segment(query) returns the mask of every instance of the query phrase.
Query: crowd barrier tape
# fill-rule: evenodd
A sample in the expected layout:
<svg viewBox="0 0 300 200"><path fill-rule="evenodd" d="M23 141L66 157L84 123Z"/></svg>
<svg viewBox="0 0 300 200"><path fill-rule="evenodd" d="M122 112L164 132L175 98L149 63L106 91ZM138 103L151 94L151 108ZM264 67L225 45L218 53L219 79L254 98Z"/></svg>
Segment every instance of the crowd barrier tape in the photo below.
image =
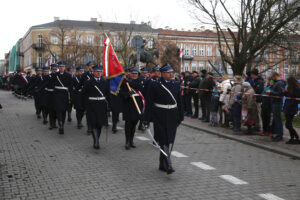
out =
<svg viewBox="0 0 300 200"><path fill-rule="evenodd" d="M276 98L283 99L283 98L292 100L296 100L300 101L300 98L289 97L283 96L275 96L264 94L252 94L255 96L259 96L272 98ZM213 92L213 90L205 89L192 88L181 86L181 88L186 89L192 90L196 90L198 93L200 90L203 91ZM250 95L250 93L238 92L228 92L225 94L243 94ZM223 93L223 91L221 90L217 90L221 93Z"/></svg>

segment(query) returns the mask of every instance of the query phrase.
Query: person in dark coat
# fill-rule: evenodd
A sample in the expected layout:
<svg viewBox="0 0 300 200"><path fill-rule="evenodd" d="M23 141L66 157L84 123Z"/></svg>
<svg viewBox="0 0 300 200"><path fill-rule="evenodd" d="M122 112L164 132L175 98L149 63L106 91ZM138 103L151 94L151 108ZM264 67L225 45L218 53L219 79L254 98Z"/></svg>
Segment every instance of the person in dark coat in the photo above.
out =
<svg viewBox="0 0 300 200"><path fill-rule="evenodd" d="M120 95L122 96L123 104L123 119L125 122L125 149L128 150L131 148L136 148L133 141L136 129L136 126L139 120L141 119L144 108L145 102L144 98L142 94L143 86L140 79L138 79L138 73L139 73L138 69L134 67L135 68L132 68L128 69L128 77L123 83L121 86L120 91ZM135 104L133 100L133 96L136 99L137 105L139 108L141 113L139 113ZM127 83L130 85L131 90L128 88Z"/></svg>
<svg viewBox="0 0 300 200"><path fill-rule="evenodd" d="M208 72L204 80L203 81L203 90L204 88L203 95L203 99L205 103L206 114L206 118L202 121L205 122L209 122L210 120L210 110L211 96L213 88L217 85L216 84L213 79L213 74L212 72Z"/></svg>
<svg viewBox="0 0 300 200"><path fill-rule="evenodd" d="M192 92L189 88L189 86L193 79L192 76L191 76L189 71L187 71L185 72L184 81L184 100L186 109L185 116L190 117L192 116Z"/></svg>
<svg viewBox="0 0 300 200"><path fill-rule="evenodd" d="M161 75L160 68L160 66L158 65L153 68L152 67L151 76L150 78L152 78L150 79L156 81L160 79Z"/></svg>
<svg viewBox="0 0 300 200"><path fill-rule="evenodd" d="M28 87L28 91L33 91L34 102L36 111L37 118L40 119L41 117L41 110L42 112L41 104L41 100L40 102L41 96L40 91L38 91L38 87L40 83L41 83L43 79L42 74L42 68L40 67L35 68L36 74L31 80Z"/></svg>
<svg viewBox="0 0 300 200"><path fill-rule="evenodd" d="M49 115L49 130L51 130L55 128L57 128L56 121L57 117L56 116L56 112L54 108L54 102L53 104L54 94L54 90L52 86L51 87L51 82L50 80L45 88L46 90L46 104L48 109ZM51 78L56 72L57 74L58 66L57 64L51 64L51 72L49 76L51 80Z"/></svg>
<svg viewBox="0 0 300 200"><path fill-rule="evenodd" d="M88 71L84 72L82 75L81 82L82 87L86 81L92 79L93 77L93 68L95 65L94 61L90 61L85 65L88 67ZM87 119L87 124L88 130L87 128L87 133L89 136L92 132L92 129L90 124L88 124L88 121L91 121ZM84 97L83 101L87 101L88 100ZM86 117L88 117L87 115ZM84 104L85 106L85 103Z"/></svg>
<svg viewBox="0 0 300 200"><path fill-rule="evenodd" d="M49 89L54 89L53 96L54 96L53 101L54 108L56 112L59 128L59 134L64 134L64 125L66 117L66 113L69 105L71 101L72 83L72 76L66 72L65 71L65 67L66 63L62 61L63 62L58 62L58 64L59 72L58 72L54 74L53 75L50 80L51 84L51 88Z"/></svg>
<svg viewBox="0 0 300 200"><path fill-rule="evenodd" d="M101 77L102 71L102 66L93 66L93 77L85 82L82 92L82 95L86 97L86 102L85 100L86 105L87 115L88 124L90 124L92 129L92 133L94 144L93 142L93 146L96 150L100 148L99 139L101 134L101 130L103 126L105 126L108 122L107 112L108 104L107 98L109 94L109 86L106 80Z"/></svg>
<svg viewBox="0 0 300 200"><path fill-rule="evenodd" d="M122 113L123 104L122 97L120 94L116 95L110 93L109 96L109 100L110 106L112 113L112 131L114 134L117 133L117 124L119 121L119 114Z"/></svg>
<svg viewBox="0 0 300 200"><path fill-rule="evenodd" d="M218 122L218 110L220 102L219 100L220 98L220 93L217 86L215 86L212 93L211 98L210 111L212 116L210 122L210 124L209 125L214 127L217 126Z"/></svg>
<svg viewBox="0 0 300 200"><path fill-rule="evenodd" d="M298 110L298 105L300 102L299 100L291 99L286 98L283 109L283 111L285 115L286 122L285 125L288 130L289 130L290 136L291 137L289 141L286 142L286 144L300 144L299 136L295 129L293 127L293 119L296 114L297 114ZM296 79L292 76L287 79L287 91L285 91L285 93L286 97L295 98L300 98L300 85Z"/></svg>
<svg viewBox="0 0 300 200"><path fill-rule="evenodd" d="M82 91L83 86L81 83L82 75L84 72L84 68L81 66L80 66L76 68L76 74L77 75L73 76L73 96L72 101L73 99L74 109L76 110L77 128L80 129L83 127L82 123L82 119L84 115L84 109Z"/></svg>
<svg viewBox="0 0 300 200"><path fill-rule="evenodd" d="M198 118L199 112L199 91L197 90L201 80L197 71L193 71L192 74L192 78L193 78L189 85L190 91L193 99L195 110L193 115L192 118Z"/></svg>
<svg viewBox="0 0 300 200"><path fill-rule="evenodd" d="M171 153L169 148L171 144L174 144L177 128L180 124L183 121L184 117L181 92L180 83L173 80L173 68L167 64L160 69L162 73L162 77L158 81L150 83L146 102L146 109L144 117L144 122L146 126L149 126L150 121L153 121L154 129L154 137L160 146L168 156L167 157L160 152L159 165L159 170L165 171L169 174L175 171L172 166L170 155Z"/></svg>
<svg viewBox="0 0 300 200"><path fill-rule="evenodd" d="M271 125L272 104L272 98L271 98L267 96L262 96L261 113L263 129L260 135L266 135L273 136ZM263 92L262 91L262 95L265 95L268 90L272 91L273 89L274 81L273 81L270 76L267 80L267 85Z"/></svg>
<svg viewBox="0 0 300 200"><path fill-rule="evenodd" d="M281 115L282 110L282 106L283 102L282 103L282 98L272 98L272 109L273 119L272 123L273 127L273 133L276 134L272 137L272 141L277 142L282 141L283 139L283 125ZM284 96L284 94L286 83L285 81L280 79L280 75L276 72L273 72L272 76L272 80L276 81L275 82L274 86L272 91L267 89L266 94L270 94L271 96L282 97Z"/></svg>
<svg viewBox="0 0 300 200"><path fill-rule="evenodd" d="M74 101L70 102L67 110L67 118L68 122L71 122L72 120L72 116L71 118L72 114L73 102ZM76 80L75 81L74 69L73 67L69 67L68 69L67 67L67 73L69 73L71 75L72 79L72 85L74 85L74 83ZM73 96L73 89L74 89L72 86L72 91L70 91L71 96Z"/></svg>
<svg viewBox="0 0 300 200"><path fill-rule="evenodd" d="M41 105L43 121L43 124L47 124L48 122L47 120L49 112L47 104L47 98L48 96L46 94L48 89L47 86L48 85L50 81L50 77L49 72L50 68L48 67L43 67L43 72L42 77L43 79L41 83L38 87L39 92L40 90L41 96Z"/></svg>
<svg viewBox="0 0 300 200"><path fill-rule="evenodd" d="M204 96L204 83L203 85L206 75L207 75L207 71L205 70L201 70L200 75L199 92L200 103L202 114L202 116L198 119L200 120L204 120L205 122L206 118L206 108Z"/></svg>

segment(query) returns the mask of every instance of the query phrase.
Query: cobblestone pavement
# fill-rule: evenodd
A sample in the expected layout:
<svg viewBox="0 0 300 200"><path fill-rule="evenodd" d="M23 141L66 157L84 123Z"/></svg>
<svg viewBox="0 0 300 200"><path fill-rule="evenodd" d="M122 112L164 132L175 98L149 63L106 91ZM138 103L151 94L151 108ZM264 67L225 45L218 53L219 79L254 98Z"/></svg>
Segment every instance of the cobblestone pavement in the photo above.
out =
<svg viewBox="0 0 300 200"><path fill-rule="evenodd" d="M0 102L4 107L0 112L0 199L114 199L202 199L255 200L263 199L278 200L282 199L291 200L300 200L300 161L259 149L182 126L179 127L176 143L174 147L173 162L176 171L173 175L168 175L158 170L158 158L159 152L151 146L146 134L138 132L136 140L137 148L129 151L124 150L124 133L122 129L115 135L108 129L109 143L105 144L105 130L101 136L101 150L92 149L92 137L85 134L85 129L81 130L76 129L74 121L66 124L65 135L59 135L56 130L50 131L41 121L35 118L33 100L23 101L15 98L8 92L0 91ZM122 121L119 126L123 127Z"/></svg>

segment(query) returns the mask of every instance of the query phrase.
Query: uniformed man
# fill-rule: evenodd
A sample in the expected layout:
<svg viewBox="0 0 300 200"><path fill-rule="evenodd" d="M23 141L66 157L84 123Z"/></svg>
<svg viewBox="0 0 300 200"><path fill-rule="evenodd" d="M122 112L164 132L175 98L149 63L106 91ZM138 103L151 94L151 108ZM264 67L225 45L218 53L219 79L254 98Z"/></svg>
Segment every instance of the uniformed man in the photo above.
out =
<svg viewBox="0 0 300 200"><path fill-rule="evenodd" d="M109 96L110 108L112 112L112 131L114 134L117 133L117 124L119 121L119 115L122 111L123 105L123 103L121 95L115 95L110 93Z"/></svg>
<svg viewBox="0 0 300 200"><path fill-rule="evenodd" d="M53 96L54 90L54 89L51 85L51 81L49 81L46 88L46 98L49 115L49 129L52 130L53 128L57 128L56 123L56 112L54 108L54 102L53 104L54 98L54 94ZM56 72L57 74L58 66L57 64L56 64L51 64L51 74L49 75L50 79Z"/></svg>
<svg viewBox="0 0 300 200"><path fill-rule="evenodd" d="M51 78L51 85L52 89L54 89L53 93L54 97L53 98L53 102L54 108L56 112L59 128L59 134L64 134L64 126L66 115L67 110L69 105L71 101L72 83L72 76L66 72L65 73L65 69L66 63L62 61L63 62L58 62L58 64L59 72L55 73Z"/></svg>
<svg viewBox="0 0 300 200"><path fill-rule="evenodd" d="M93 77L93 68L95 65L94 61L90 61L86 64L88 68L88 71L87 71L82 74L81 85L82 83L82 87L86 81L92 79ZM89 136L92 132L91 124L90 126L88 123L88 121L91 121L87 119L87 127L88 125L87 133ZM87 101L87 100L85 97L83 101ZM86 117L88 117L87 115Z"/></svg>
<svg viewBox="0 0 300 200"><path fill-rule="evenodd" d="M70 102L67 110L67 118L68 122L71 122L72 120L71 114L72 115L73 102L74 101ZM68 72L71 76L72 78L72 86L75 80L73 79L75 79L74 68L72 67L68 67L67 70L67 74ZM73 95L73 91L72 89L71 96Z"/></svg>
<svg viewBox="0 0 300 200"><path fill-rule="evenodd" d="M122 83L120 91L120 95L122 95L123 101L123 120L125 120L125 149L128 150L131 148L136 148L133 141L136 129L136 126L138 122L141 118L141 114L139 113L138 112L135 104L132 97L134 97L141 112L143 112L145 103L144 98L142 94L143 86L141 82L138 78L138 74L139 72L137 68L132 68L128 69L128 78ZM130 85L131 89L127 88L126 82Z"/></svg>
<svg viewBox="0 0 300 200"><path fill-rule="evenodd" d="M42 77L43 79L40 85L38 86L38 90L40 90L41 96L41 105L43 121L43 124L47 124L48 123L47 119L48 117L49 111L47 103L47 99L48 95L47 94L48 90L47 86L48 86L50 81L50 77L49 73L50 69L49 67L43 67L43 72Z"/></svg>
<svg viewBox="0 0 300 200"><path fill-rule="evenodd" d="M160 79L161 76L160 67L158 64L157 67L156 65L153 69L152 67L151 79L156 81Z"/></svg>
<svg viewBox="0 0 300 200"><path fill-rule="evenodd" d="M77 128L80 129L83 127L82 123L82 119L84 115L84 109L82 91L83 86L81 83L82 75L84 72L84 67L80 66L76 68L76 74L77 75L73 76L73 98L72 98L75 110L76 110Z"/></svg>
<svg viewBox="0 0 300 200"><path fill-rule="evenodd" d="M102 71L102 66L94 66L93 69L93 77L85 82L82 92L82 95L86 97L86 102L87 116L88 124L90 124L92 129L93 141L94 141L93 146L96 150L100 148L99 142L99 138L101 133L102 126L104 126L108 123L107 110L108 103L107 100L107 96L109 93L109 88L106 80L105 80L101 77Z"/></svg>
<svg viewBox="0 0 300 200"><path fill-rule="evenodd" d="M159 169L165 171L169 174L175 171L172 166L170 156L171 153L169 148L170 144L174 144L174 142L178 125L182 122L184 117L183 113L182 98L180 92L180 83L173 81L173 69L170 65L166 64L160 69L162 77L157 81L152 81L149 86L147 97L147 101L144 122L145 126L148 126L150 121L153 121L154 129L154 137L155 139L161 147L168 155L166 158L161 152L160 156Z"/></svg>
<svg viewBox="0 0 300 200"><path fill-rule="evenodd" d="M42 112L40 97L41 99L41 95L39 89L38 91L38 86L39 86L43 79L42 74L42 67L38 67L34 70L36 71L36 75L31 79L28 87L28 91L33 91L34 102L36 111L37 118L40 119L41 117L41 110Z"/></svg>

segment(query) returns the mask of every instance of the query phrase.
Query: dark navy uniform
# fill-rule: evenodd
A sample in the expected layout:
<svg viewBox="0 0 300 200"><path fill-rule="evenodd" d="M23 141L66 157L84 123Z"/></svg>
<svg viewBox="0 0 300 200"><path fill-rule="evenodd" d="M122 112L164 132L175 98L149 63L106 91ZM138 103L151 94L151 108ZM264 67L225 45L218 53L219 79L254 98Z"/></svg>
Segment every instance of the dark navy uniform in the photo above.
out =
<svg viewBox="0 0 300 200"><path fill-rule="evenodd" d="M30 81L28 88L29 91L33 91L34 102L36 111L37 118L40 119L41 117L42 106L41 103L41 91L39 90L38 89L39 86L43 80L43 79L42 75L35 75ZM42 69L43 68L40 67L36 68L36 71L42 71Z"/></svg>
<svg viewBox="0 0 300 200"><path fill-rule="evenodd" d="M90 124L92 128L93 137L94 141L94 147L95 149L99 149L99 139L101 132L101 128L108 123L107 110L108 105L107 98L107 97L109 93L109 88L107 82L107 81L100 77L101 78L99 78L94 77L89 80L85 82L82 92L82 95L86 97L86 99L85 104L86 102L87 116L88 124ZM99 70L103 69L99 66L95 66L94 69L95 71Z"/></svg>
<svg viewBox="0 0 300 200"><path fill-rule="evenodd" d="M54 98L54 88L52 86L50 81L49 81L45 89L46 91L46 104L48 109L49 115L49 129L52 130L53 128L57 128L56 123L56 112L54 108L54 102L53 104ZM58 66L57 64L51 64L51 69L52 73L49 75L50 79L51 80L52 76L56 73Z"/></svg>
<svg viewBox="0 0 300 200"><path fill-rule="evenodd" d="M157 81L152 81L149 86L146 103L145 119L146 123L153 121L154 129L154 138L165 152L169 155L167 159L162 153L160 156L160 165L159 169L170 173L174 172L171 163L169 149L169 145L174 143L176 132L178 126L184 118L183 111L180 83L173 80L169 81L165 81L162 77ZM167 65L161 68L162 72L171 72L174 70L169 66Z"/></svg>
<svg viewBox="0 0 300 200"><path fill-rule="evenodd" d="M82 127L82 119L84 115L84 110L83 99L82 90L83 86L81 83L82 75L75 75L77 76L73 76L73 95L72 99L74 107L76 111L77 127L79 129L83 128ZM81 66L76 68L77 71L83 70L85 69Z"/></svg>
<svg viewBox="0 0 300 200"><path fill-rule="evenodd" d="M125 122L125 138L126 142L125 147L127 150L131 148L130 147L134 148L136 147L133 142L134 134L135 136L136 126L139 120L141 119L142 115L138 113L137 109L131 96L133 95L134 96L139 107L141 112L143 112L143 105L144 107L143 98L141 92L143 89L143 85L142 85L140 80L138 79L133 80L129 79L126 79L121 86L120 93L123 99L123 119ZM138 70L135 68L131 68L130 70L129 68L129 73L138 73ZM133 90L130 92L126 84L127 81Z"/></svg>
<svg viewBox="0 0 300 200"><path fill-rule="evenodd" d="M64 134L64 124L66 116L66 112L68 108L69 104L71 100L72 84L72 76L66 72L61 73L60 71L56 73L51 77L51 89L54 89L53 94L54 95L53 102L54 108L56 112L59 128L59 132L60 134ZM65 62L59 62L58 64L59 68L61 66L65 66Z"/></svg>
<svg viewBox="0 0 300 200"><path fill-rule="evenodd" d="M90 61L86 64L88 67L90 69L82 74L81 83L82 87L84 85L86 81L91 80L93 77L92 69L95 64L93 61ZM88 128L87 133L88 135L92 133L91 125L89 124L88 123L89 120L87 119L87 124ZM88 100L85 98L84 97L83 101L86 101ZM88 116L86 116L87 117L88 119ZM85 106L85 102L84 103Z"/></svg>
<svg viewBox="0 0 300 200"><path fill-rule="evenodd" d="M72 100L69 104L67 111L67 118L68 122L71 122L72 120L72 116L71 118L72 113L73 103L73 98L70 99L72 99ZM74 80L75 76L73 73L74 69L72 67L68 67L70 68L67 68L67 72L71 75L72 79L72 85L74 84L75 78ZM74 89L72 86L72 91L70 91L70 94L72 98L73 96L73 91L74 93L73 89Z"/></svg>
<svg viewBox="0 0 300 200"><path fill-rule="evenodd" d="M109 96L109 100L110 106L112 113L112 132L115 133L117 132L117 124L119 120L119 114L122 113L123 104L122 97L121 95L115 95L110 93Z"/></svg>
<svg viewBox="0 0 300 200"><path fill-rule="evenodd" d="M47 104L47 100L48 94L47 96L48 90L47 86L49 85L50 80L50 76L49 74L47 75L43 74L42 77L43 79L41 83L38 87L39 92L40 90L41 96L41 107L42 111L43 123L46 124L48 123L47 119L49 112L49 110ZM43 72L47 71L49 72L50 68L48 67L44 67L43 70Z"/></svg>

